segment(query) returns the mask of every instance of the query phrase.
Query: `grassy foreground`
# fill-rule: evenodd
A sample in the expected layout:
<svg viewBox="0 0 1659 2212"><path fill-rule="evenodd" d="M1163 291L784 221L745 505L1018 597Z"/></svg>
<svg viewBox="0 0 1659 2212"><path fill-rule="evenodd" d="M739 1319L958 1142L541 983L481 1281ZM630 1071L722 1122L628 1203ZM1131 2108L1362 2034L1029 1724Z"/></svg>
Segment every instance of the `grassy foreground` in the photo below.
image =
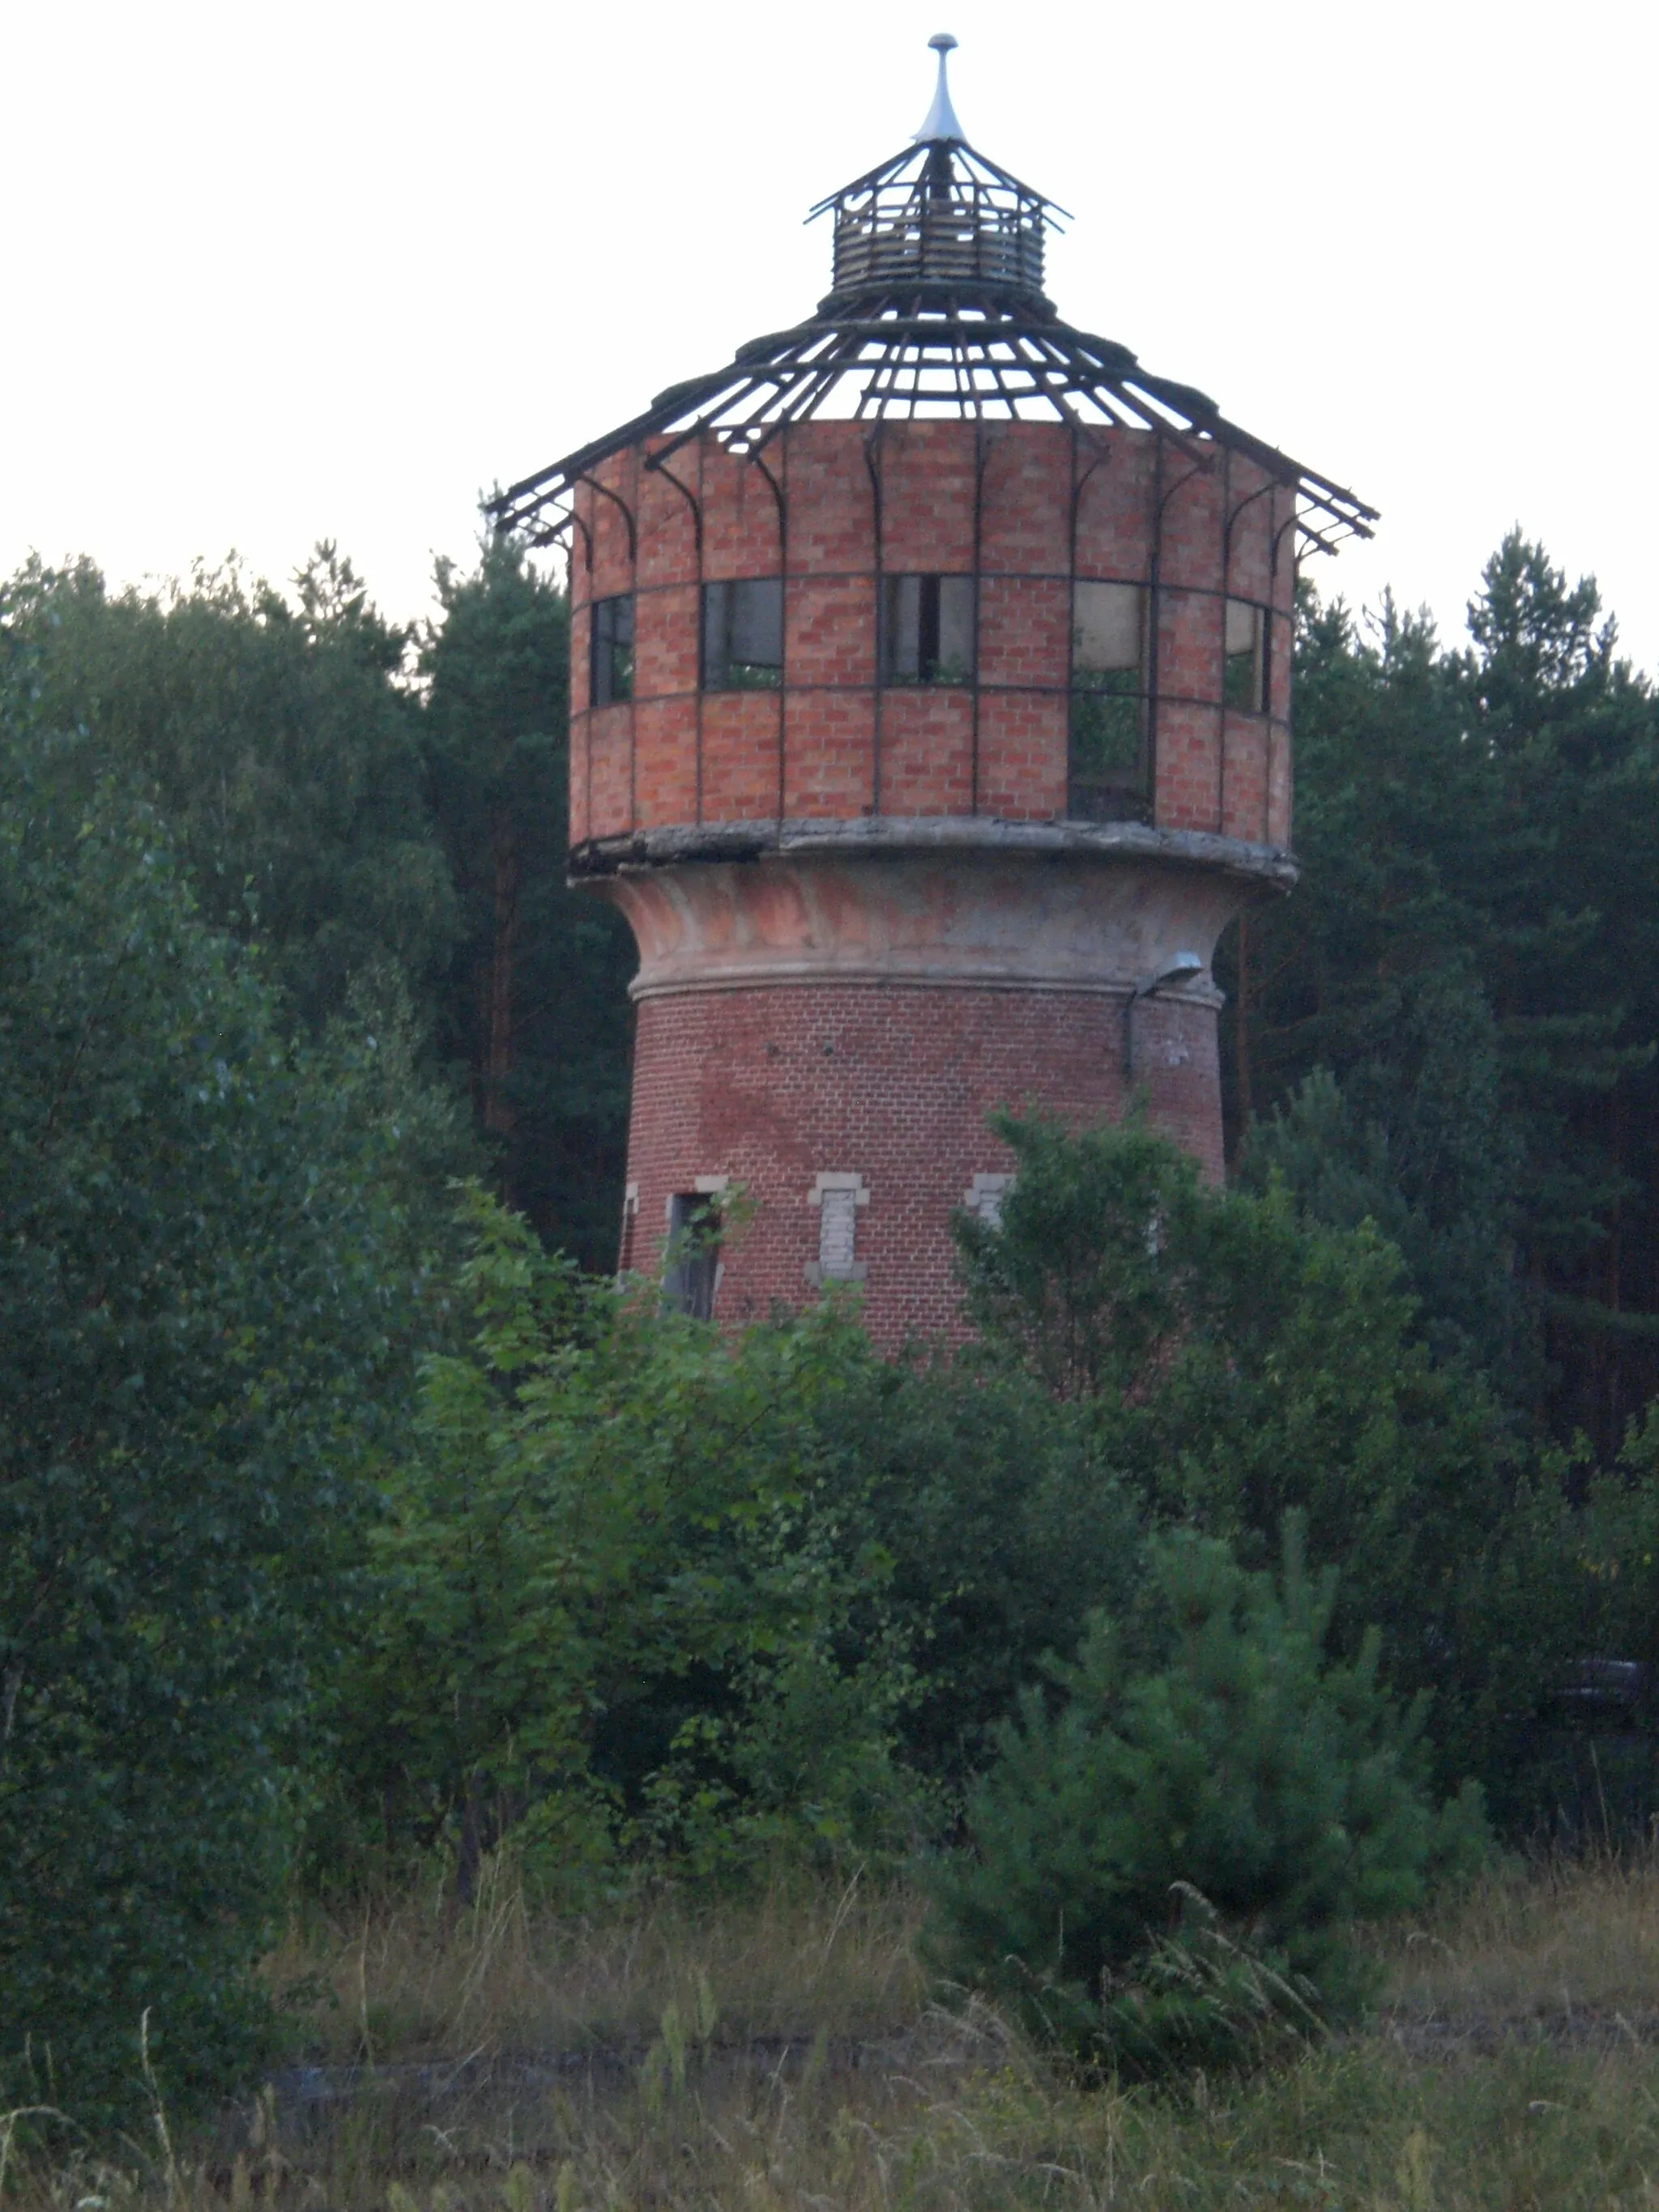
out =
<svg viewBox="0 0 1659 2212"><path fill-rule="evenodd" d="M295 1931L272 1974L300 1996L295 2060L252 2106L195 2141L169 2140L162 2123L125 2159L44 2167L14 2159L0 2185L14 2205L87 2212L264 2205L385 2212L860 2212L1040 2206L1063 2211L1309 2206L1324 2212L1659 2207L1659 1863L1552 1868L1492 1882L1433 1923L1390 1938L1387 2005L1370 2029L1251 2081L1189 2083L1180 2094L1079 2090L1059 2079L987 2013L933 2006L915 1954L920 1912L913 1898L863 1884L699 1911L671 1899L609 1926L536 1917L515 1894L488 1893L460 1917L435 1899Z"/></svg>

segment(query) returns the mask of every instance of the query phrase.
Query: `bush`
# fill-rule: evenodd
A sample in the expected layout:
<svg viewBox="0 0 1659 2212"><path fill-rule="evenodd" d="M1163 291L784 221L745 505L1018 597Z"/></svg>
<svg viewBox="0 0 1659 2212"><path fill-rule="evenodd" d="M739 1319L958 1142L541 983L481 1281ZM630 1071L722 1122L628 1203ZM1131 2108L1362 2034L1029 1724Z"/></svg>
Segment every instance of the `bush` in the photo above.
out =
<svg viewBox="0 0 1659 2212"><path fill-rule="evenodd" d="M1646 1666L1650 1677L1659 1677L1659 1401L1653 1401L1639 1420L1631 1421L1616 1466L1593 1480L1573 1533L1581 1579L1588 1587L1581 1613L1585 1635L1581 1655L1633 1661Z"/></svg>
<svg viewBox="0 0 1659 2212"><path fill-rule="evenodd" d="M1009 1998L1036 2030L1083 2057L1136 2072L1192 2059L1237 2058L1259 2047L1263 2030L1352 2014L1365 1999L1368 1977L1350 1939L1352 1924L1416 1906L1432 1871L1479 1856L1485 1823L1474 1790L1436 1812L1426 1793L1422 1700L1402 1711L1379 1686L1375 1635L1350 1664L1324 1657L1336 1577L1309 1576L1292 1518L1278 1577L1243 1572L1223 1544L1181 1531L1153 1541L1145 1601L1121 1625L1097 1616L1074 1667L1054 1670L1066 1698L1058 1711L1034 1687L1000 1732L997 1763L969 1797L971 1849L933 1869L939 1963L957 1977Z"/></svg>
<svg viewBox="0 0 1659 2212"><path fill-rule="evenodd" d="M1046 1651L1075 1651L1091 1609L1126 1603L1141 1577L1140 1502L1106 1456L1103 1438L1084 1407L1057 1401L1018 1369L982 1369L966 1358L928 1365L871 1360L845 1369L836 1392L817 1401L821 1450L848 1524L860 1522L891 1563L883 1618L902 1628L918 1671L915 1696L897 1718L898 1743L908 1762L954 1792L987 1763L994 1729L1011 1711L1018 1689L1036 1678ZM854 1615L848 1631L862 1633L862 1615Z"/></svg>
<svg viewBox="0 0 1659 2212"><path fill-rule="evenodd" d="M775 1844L813 1850L878 1841L907 1793L891 1759L893 1730L910 1678L881 1603L890 1562L869 1536L856 1492L827 1483L822 1441L830 1405L875 1361L866 1338L832 1304L757 1328L738 1340L658 1307L648 1285L623 1291L545 1254L525 1222L475 1191L466 1202L473 1246L460 1285L477 1326L471 1347L428 1362L418 1396L416 1447L390 1474L372 1545L373 1577L342 1692L341 1787L316 1833L319 1869L365 1873L437 1846L451 1855L461 1894L469 1894L481 1855L513 1833L527 1865L557 1882L614 1871L622 1853L664 1848L707 1867Z"/></svg>
<svg viewBox="0 0 1659 2212"><path fill-rule="evenodd" d="M153 815L107 787L66 800L59 748L26 727L27 700L14 690L9 725L0 712L0 1984L5 1993L0 2088L95 2116L137 2091L144 2015L159 2083L173 2100L222 2091L256 2055L266 2008L252 1970L282 1900L312 1695L360 1541L366 1463L403 1395L416 1291L405 1219L390 1194L399 1147L373 1076L283 1044L272 994L228 942L202 925Z"/></svg>
<svg viewBox="0 0 1659 2212"><path fill-rule="evenodd" d="M1531 1471L1479 1375L1436 1360L1416 1334L1416 1309L1398 1253L1368 1224L1340 1230L1308 1220L1278 1187L1260 1194L1212 1188L1169 1141L1136 1122L1071 1133L1049 1123L1001 1120L1019 1170L998 1227L966 1218L959 1226L969 1308L992 1346L1091 1419L1099 1455L1137 1498L1150 1525L1188 1524L1232 1544L1244 1566L1269 1565L1286 1511L1304 1515L1310 1560L1342 1568L1332 1642L1351 1657L1374 1623L1389 1679L1404 1692L1434 1691L1442 1784L1470 1772L1499 1787L1542 1698L1575 1656L1578 1633L1556 1561L1559 1492L1552 1470Z"/></svg>

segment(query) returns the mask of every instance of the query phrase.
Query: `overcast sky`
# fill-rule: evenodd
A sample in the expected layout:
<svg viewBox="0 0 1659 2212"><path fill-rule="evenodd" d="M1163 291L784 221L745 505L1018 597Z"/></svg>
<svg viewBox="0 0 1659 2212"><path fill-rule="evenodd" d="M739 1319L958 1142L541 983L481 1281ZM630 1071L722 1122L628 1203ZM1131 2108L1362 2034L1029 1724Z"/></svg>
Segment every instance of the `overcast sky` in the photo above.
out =
<svg viewBox="0 0 1659 2212"><path fill-rule="evenodd" d="M0 369L0 566L86 551L118 581L176 572L235 547L255 570L284 580L319 537L336 538L393 616L425 612L434 554L471 555L477 498L623 419L665 386L726 361L740 341L801 319L827 288L828 234L800 222L811 203L907 142L931 97L930 33L953 30L955 103L972 142L1072 211L1049 258L1049 290L1068 320L1114 338L1383 510L1377 543L1315 564L1322 588L1428 603L1454 635L1486 556L1516 520L1573 574L1594 568L1634 659L1659 665L1659 445L1652 433L1656 20L1651 5L1475 0L1255 0L1253 5L1030 7L971 0L843 0L835 8L512 0L286 1L0 0L0 202L7 236Z"/></svg>

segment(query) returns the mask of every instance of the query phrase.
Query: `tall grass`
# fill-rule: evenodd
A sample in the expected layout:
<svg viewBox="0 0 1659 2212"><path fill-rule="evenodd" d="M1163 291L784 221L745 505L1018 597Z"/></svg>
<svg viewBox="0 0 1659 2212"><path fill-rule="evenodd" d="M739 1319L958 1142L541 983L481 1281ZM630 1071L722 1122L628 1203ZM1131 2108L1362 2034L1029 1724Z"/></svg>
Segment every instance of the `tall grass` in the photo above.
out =
<svg viewBox="0 0 1659 2212"><path fill-rule="evenodd" d="M500 1868L488 1869L472 1907L459 1914L443 1887L398 1897L347 1917L313 1911L297 1919L267 1970L275 1988L319 1990L302 2021L307 2053L321 2060L414 2061L459 2054L572 2052L596 2045L628 2048L653 2038L670 2005L690 2014L713 2000L723 2042L805 2036L876 2037L918 2015L927 1994L915 1949L922 1909L914 1893L855 1875L834 1884L780 1881L734 1904L667 1890L623 1912L589 1917L538 1912Z"/></svg>
<svg viewBox="0 0 1659 2212"><path fill-rule="evenodd" d="M1041 2205L1053 2212L1195 2212L1298 2207L1328 2212L1584 2212L1659 2204L1659 1866L1613 1861L1506 1875L1388 1943L1389 2001L1372 2029L1249 2079L1188 2082L1178 2092L1080 2087L1056 2074L981 2008L936 2006L915 1960L919 1910L905 1893L856 1881L705 1906L670 1896L610 1921L540 1916L501 1880L460 1916L435 1896L399 1899L352 1922L313 1916L295 1929L270 1971L280 1985L311 1977L295 2060L340 2069L370 2058L372 2075L291 2071L243 2112L190 2143L162 2134L118 2157L31 2164L15 2156L3 2185L18 2212L982 2212Z"/></svg>
<svg viewBox="0 0 1659 2212"><path fill-rule="evenodd" d="M1397 2015L1466 2021L1579 2014L1650 2016L1659 2003L1659 1855L1651 1850L1536 1863L1492 1876L1428 1925L1391 1938L1389 1947L1390 2006Z"/></svg>

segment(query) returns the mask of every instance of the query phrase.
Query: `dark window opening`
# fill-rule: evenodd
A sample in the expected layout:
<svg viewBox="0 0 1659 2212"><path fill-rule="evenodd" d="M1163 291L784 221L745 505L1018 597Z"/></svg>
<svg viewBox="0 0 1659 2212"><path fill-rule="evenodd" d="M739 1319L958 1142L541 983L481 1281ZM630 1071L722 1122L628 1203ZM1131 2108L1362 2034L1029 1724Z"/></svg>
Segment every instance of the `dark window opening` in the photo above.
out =
<svg viewBox="0 0 1659 2212"><path fill-rule="evenodd" d="M963 575L896 575L884 578L881 614L881 661L883 683L890 685L934 684L967 686L975 678L975 579Z"/></svg>
<svg viewBox="0 0 1659 2212"><path fill-rule="evenodd" d="M702 1321L712 1319L719 1265L720 1216L718 1197L707 1193L676 1194L670 1200L667 1264L664 1273L662 1303L665 1310L678 1311Z"/></svg>
<svg viewBox="0 0 1659 2212"><path fill-rule="evenodd" d="M1225 630L1223 700L1226 708L1257 714L1268 710L1268 656L1267 647L1267 623L1264 610L1250 603L1229 598L1225 604Z"/></svg>
<svg viewBox="0 0 1659 2212"><path fill-rule="evenodd" d="M702 687L711 690L775 689L781 685L783 672L783 585L781 577L708 583L702 587Z"/></svg>
<svg viewBox="0 0 1659 2212"><path fill-rule="evenodd" d="M1079 580L1074 586L1068 765L1068 812L1074 819L1118 820L1145 817L1150 793L1149 701L1147 694L1146 592L1138 585Z"/></svg>
<svg viewBox="0 0 1659 2212"><path fill-rule="evenodd" d="M592 606L590 704L595 708L629 701L633 696L635 665L635 601L630 592L596 601Z"/></svg>

